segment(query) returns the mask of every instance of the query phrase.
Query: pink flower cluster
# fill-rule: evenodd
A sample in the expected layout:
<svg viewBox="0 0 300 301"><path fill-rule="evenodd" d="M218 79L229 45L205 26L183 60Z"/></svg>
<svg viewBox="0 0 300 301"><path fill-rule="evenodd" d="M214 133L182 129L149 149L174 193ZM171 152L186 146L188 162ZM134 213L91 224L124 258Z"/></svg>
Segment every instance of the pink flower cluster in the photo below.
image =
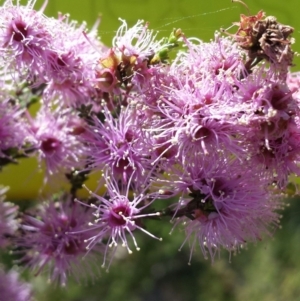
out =
<svg viewBox="0 0 300 301"><path fill-rule="evenodd" d="M209 42L187 37L178 29L173 31L169 37L159 40L147 24L140 21L130 29L124 20L112 41L112 48L105 47L97 38L96 25L91 32L60 14L58 19L48 18L40 11L34 10L35 1L29 1L26 7L7 0L0 9L0 85L0 162L2 166L33 155L45 170L45 181L53 180L61 174L70 185L70 191L59 195L54 191L48 202L30 210L22 216L18 231L13 234L8 226L11 218L0 220L0 232L13 237L12 244L22 255L18 262L26 264L38 274L47 266L50 280L66 285L68 274L79 275L82 257L91 257L94 264L96 250L102 257L103 266L109 266L119 245L131 253L132 246L139 250L135 234L137 230L160 241L159 234L153 234L146 230L142 221L159 216L158 222L173 220L174 228L183 227L186 234L185 242L190 241L192 255L198 244L206 258L208 254L212 259L223 248L233 253L248 242L255 242L272 234L279 224L281 203L291 175L300 176L300 146L299 75L289 73L293 55L291 48L293 29L260 12L255 16L241 17L236 34L223 34L216 32L214 39ZM90 191L84 183L90 173L100 171L102 175L97 184L102 194ZM84 186L91 195L86 199L78 198L77 191ZM155 211L157 202L165 202L165 210ZM15 214L13 207L6 208L7 215ZM88 271L92 262L88 261L84 263ZM178 50L170 59L169 52ZM38 106L37 113L32 109Z"/></svg>

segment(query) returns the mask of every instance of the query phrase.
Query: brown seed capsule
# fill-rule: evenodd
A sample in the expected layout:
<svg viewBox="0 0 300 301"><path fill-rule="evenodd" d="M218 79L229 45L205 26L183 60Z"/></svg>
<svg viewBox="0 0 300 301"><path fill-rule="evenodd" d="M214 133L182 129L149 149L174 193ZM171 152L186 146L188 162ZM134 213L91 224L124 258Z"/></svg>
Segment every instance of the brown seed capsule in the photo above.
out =
<svg viewBox="0 0 300 301"><path fill-rule="evenodd" d="M264 11L259 11L257 14L252 16L240 15L240 22L232 23L239 27L237 32L232 36L240 47L248 51L248 59L245 65L247 69L251 72L251 69L259 62L264 59L274 65L284 77L285 76L289 67L292 66L293 56L294 54L291 48L291 44L294 42L291 36L294 30L291 26L280 24L274 16L267 16L266 18Z"/></svg>

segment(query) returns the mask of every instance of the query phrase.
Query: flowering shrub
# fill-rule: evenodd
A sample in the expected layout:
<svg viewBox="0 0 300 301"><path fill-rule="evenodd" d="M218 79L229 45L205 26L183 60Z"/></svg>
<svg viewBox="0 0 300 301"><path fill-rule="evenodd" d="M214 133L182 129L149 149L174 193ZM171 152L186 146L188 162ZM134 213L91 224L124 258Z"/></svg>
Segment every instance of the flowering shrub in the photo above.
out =
<svg viewBox="0 0 300 301"><path fill-rule="evenodd" d="M17 215L17 207L4 201L5 188L1 189L0 246L11 249L20 256L17 262L30 268L36 275L45 270L49 273L49 279L65 286L70 273L79 279L81 269L98 263L96 254L101 254L103 260L99 264L109 268L119 247L124 247L131 254L133 248L139 250L135 234L138 230L154 240L162 240L159 233L151 233L144 224L148 218L160 223L172 220L174 236L178 227L185 229L186 236L182 246L188 241L191 249L190 261L195 248L200 247L205 257L215 258L222 248L234 253L247 243L259 241L266 236L271 236L279 225L280 213L291 175L299 176L300 146L299 75L289 73L294 54L291 48L293 28L282 24L262 11L253 16L241 15L240 22L236 22L237 33L216 32L214 39L207 43L195 38L189 38L179 29L174 29L168 38L158 39L147 23L139 21L130 29L123 19L110 48L102 44L97 37L96 29L89 31L61 14L58 19L48 18L33 8L35 1L29 1L25 7L7 0L0 9L1 76L0 109L0 166L18 162L19 158L36 157L41 167L45 170L44 178L47 183L61 177L70 183L70 191L54 191L46 202ZM97 191L90 191L85 182L89 175L96 171L102 172ZM78 190L84 186L90 197L79 199ZM38 113L33 113L30 107L39 103Z"/></svg>

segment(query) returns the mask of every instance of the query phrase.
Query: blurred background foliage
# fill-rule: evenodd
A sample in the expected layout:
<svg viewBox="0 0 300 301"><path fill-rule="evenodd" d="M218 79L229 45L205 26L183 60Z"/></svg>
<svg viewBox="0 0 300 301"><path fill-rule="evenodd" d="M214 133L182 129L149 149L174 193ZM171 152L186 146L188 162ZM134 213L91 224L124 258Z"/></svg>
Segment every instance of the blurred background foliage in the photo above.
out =
<svg viewBox="0 0 300 301"><path fill-rule="evenodd" d="M189 248L186 244L181 252L177 252L184 239L183 234L177 229L169 236L172 225L167 222L148 222L147 226L151 232L163 237L163 241L159 242L139 233L136 237L142 250L129 255L120 250L108 273L103 269L95 282L79 283L71 280L66 288L58 288L48 283L44 275L32 278L29 274L24 275L33 285L37 301L63 300L68 301L96 301L100 300L111 301L192 301L196 300L207 301L248 301L252 300L267 301L300 301L300 199L287 200L290 205L283 213L282 228L278 230L273 239L269 238L248 247L235 256L224 251L213 263L204 259L199 249L193 255L192 264L188 266ZM247 14L247 9L238 3L232 3L228 0L209 1L193 0L50 0L45 13L49 16L56 16L58 11L70 14L72 19L86 22L90 28L100 13L102 15L99 34L104 44L111 45L111 40L120 24L119 18L126 19L129 25L133 25L139 18L150 22L150 28L159 31L159 37L168 36L174 27L182 29L186 36L195 36L209 42L216 30L230 27L233 22L238 22L240 13ZM4 169L0 176L0 183L11 186L9 198L17 200L37 199L42 185L42 175L38 170L35 160L29 159ZM275 15L280 22L294 27L296 43L293 48L300 53L300 33L299 0L274 1L270 0L247 0L252 15L262 9L269 15ZM300 70L300 60L298 56L292 71ZM87 185L91 188L96 181L97 176L94 176ZM2 254L2 260L10 264L11 258ZM44 2L39 0L35 6L37 10ZM229 31L233 33L237 30L233 28Z"/></svg>

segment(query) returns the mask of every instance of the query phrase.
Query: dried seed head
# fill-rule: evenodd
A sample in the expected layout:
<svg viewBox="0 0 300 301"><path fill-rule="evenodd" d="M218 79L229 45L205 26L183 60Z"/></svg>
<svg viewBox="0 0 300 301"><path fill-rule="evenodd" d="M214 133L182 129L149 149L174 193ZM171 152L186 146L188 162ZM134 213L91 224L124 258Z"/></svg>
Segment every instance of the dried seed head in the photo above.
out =
<svg viewBox="0 0 300 301"><path fill-rule="evenodd" d="M288 69L292 64L294 52L290 49L293 42L291 35L294 30L291 26L280 24L275 17L271 16L266 17L264 11L259 11L255 16L246 16L241 13L240 22L233 23L239 27L237 32L233 36L240 47L248 51L248 61L246 62L246 66L250 72L252 67L262 60L264 59L280 69L280 73L286 75Z"/></svg>

